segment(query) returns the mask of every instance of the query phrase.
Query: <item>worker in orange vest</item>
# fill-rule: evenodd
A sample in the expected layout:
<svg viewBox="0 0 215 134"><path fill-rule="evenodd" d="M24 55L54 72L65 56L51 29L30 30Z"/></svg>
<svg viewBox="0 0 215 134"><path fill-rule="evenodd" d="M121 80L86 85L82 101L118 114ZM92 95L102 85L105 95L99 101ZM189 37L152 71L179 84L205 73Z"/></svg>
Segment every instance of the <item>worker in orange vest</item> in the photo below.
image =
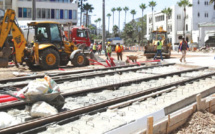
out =
<svg viewBox="0 0 215 134"><path fill-rule="evenodd" d="M117 54L117 58L119 61L119 57L121 60L122 62L122 58L123 46L119 44L121 43L117 43L115 50Z"/></svg>

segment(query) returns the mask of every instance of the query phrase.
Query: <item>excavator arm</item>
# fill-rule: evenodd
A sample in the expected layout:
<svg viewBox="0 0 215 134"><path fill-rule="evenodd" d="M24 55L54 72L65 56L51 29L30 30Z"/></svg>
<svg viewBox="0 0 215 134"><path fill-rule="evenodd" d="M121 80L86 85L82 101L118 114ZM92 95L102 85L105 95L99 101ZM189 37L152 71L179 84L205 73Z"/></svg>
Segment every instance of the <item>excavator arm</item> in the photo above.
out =
<svg viewBox="0 0 215 134"><path fill-rule="evenodd" d="M15 11L11 9L7 9L5 13L4 18L1 20L0 25L0 67L7 67L8 63L8 59L11 53L10 47L8 42L7 39L9 33L11 30L14 42L15 55L15 59L17 63L21 63L24 55L24 50L27 43L26 38L25 40L24 35L21 30L15 22Z"/></svg>

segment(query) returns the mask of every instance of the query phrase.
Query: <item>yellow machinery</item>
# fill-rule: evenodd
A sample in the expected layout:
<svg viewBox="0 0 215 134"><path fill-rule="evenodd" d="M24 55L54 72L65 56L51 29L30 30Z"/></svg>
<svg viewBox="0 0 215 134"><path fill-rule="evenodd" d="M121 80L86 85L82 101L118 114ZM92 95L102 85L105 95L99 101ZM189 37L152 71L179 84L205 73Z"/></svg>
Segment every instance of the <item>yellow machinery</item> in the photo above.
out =
<svg viewBox="0 0 215 134"><path fill-rule="evenodd" d="M144 54L147 58L151 58L154 57L157 51L157 42L160 40L158 39L162 39L163 44L162 51L162 55L166 57L164 58L170 58L171 54L171 51L172 47L171 43L168 43L167 32L163 30L163 28L161 27L159 28L155 31L152 31L150 38L150 39L147 46L145 46L145 50Z"/></svg>
<svg viewBox="0 0 215 134"><path fill-rule="evenodd" d="M22 31L17 24L15 20L15 12L11 9L7 9L5 14L0 23L0 67L6 67L8 64L8 58L10 55L12 52L14 54L14 59L15 63L20 64L24 62L31 68L38 66L42 69L52 69L57 68L61 65L67 65L70 60L74 66L83 66L88 64L88 60L85 55L85 54L80 51L73 42L67 41L63 41L62 36L61 25L56 22L32 22L28 24L28 37L29 35L29 30L33 29L35 33L34 40L31 42L27 42ZM10 31L13 38L13 48L11 53L11 50L7 38Z"/></svg>

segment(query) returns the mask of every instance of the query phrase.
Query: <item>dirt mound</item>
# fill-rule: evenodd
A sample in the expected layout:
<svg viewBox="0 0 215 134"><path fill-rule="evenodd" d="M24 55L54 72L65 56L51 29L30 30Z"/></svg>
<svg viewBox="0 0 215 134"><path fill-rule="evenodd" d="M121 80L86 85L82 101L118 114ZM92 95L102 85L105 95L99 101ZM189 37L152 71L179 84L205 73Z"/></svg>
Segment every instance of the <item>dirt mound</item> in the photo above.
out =
<svg viewBox="0 0 215 134"><path fill-rule="evenodd" d="M196 112L196 114L195 112L189 120L188 120L186 124L185 124L180 128L174 132L172 133L175 134L214 134L215 132L215 115L207 112L203 113L204 112Z"/></svg>

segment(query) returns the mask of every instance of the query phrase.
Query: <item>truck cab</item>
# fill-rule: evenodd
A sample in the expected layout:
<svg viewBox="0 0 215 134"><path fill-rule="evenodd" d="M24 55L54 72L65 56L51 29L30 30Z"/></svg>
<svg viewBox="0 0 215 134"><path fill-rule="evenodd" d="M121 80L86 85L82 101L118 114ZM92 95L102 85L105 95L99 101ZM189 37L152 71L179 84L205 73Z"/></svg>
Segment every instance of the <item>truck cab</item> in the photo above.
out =
<svg viewBox="0 0 215 134"><path fill-rule="evenodd" d="M85 46L86 48L90 47L91 42L90 40L89 29L84 27L84 26L79 27L77 26L73 27L72 26L71 31L70 38L72 42L74 42L78 47ZM68 31L66 30L65 29L64 33L67 40L68 40Z"/></svg>

